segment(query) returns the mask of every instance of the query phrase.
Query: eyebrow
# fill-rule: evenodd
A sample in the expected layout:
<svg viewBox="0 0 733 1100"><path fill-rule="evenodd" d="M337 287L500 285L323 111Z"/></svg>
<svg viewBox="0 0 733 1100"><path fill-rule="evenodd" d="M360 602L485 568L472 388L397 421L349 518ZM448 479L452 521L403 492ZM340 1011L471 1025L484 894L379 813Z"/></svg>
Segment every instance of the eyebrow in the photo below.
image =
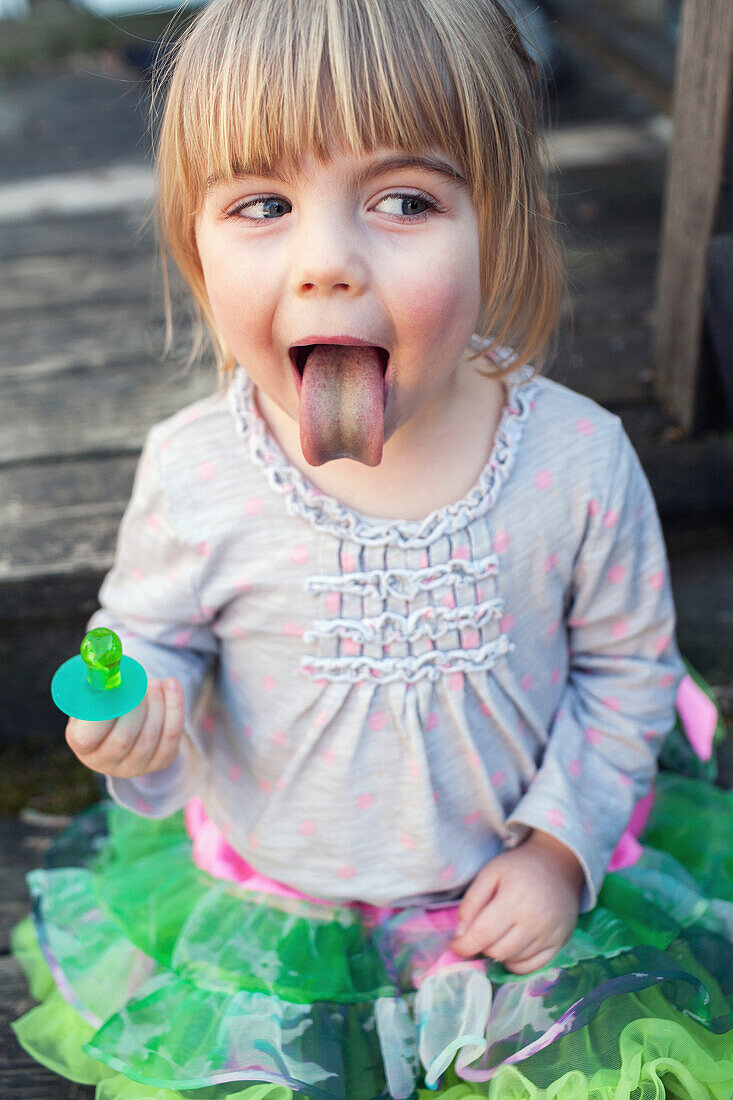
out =
<svg viewBox="0 0 733 1100"><path fill-rule="evenodd" d="M447 179L458 186L468 188L468 182L464 176L450 164L439 158L429 154L425 155L393 155L381 160L374 161L362 167L354 176L354 182L357 186L387 172L408 168L419 168ZM233 176L235 180L253 176L276 179L284 183L294 182L292 177L273 166L269 166L264 174L256 173L243 166L235 166ZM207 192L227 178L223 173L217 173L208 177L206 184Z"/></svg>

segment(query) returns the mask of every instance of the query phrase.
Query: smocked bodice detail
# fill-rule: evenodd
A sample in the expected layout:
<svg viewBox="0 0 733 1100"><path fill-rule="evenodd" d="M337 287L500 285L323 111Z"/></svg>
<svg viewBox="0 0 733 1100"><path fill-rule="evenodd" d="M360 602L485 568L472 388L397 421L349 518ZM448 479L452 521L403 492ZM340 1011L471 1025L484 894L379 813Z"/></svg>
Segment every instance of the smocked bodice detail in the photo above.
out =
<svg viewBox="0 0 733 1100"><path fill-rule="evenodd" d="M289 514L302 516L318 529L365 546L398 546L406 549L421 548L457 531L492 508L513 466L516 449L531 409L531 403L537 386L532 365L526 363L507 379L507 400L495 436L490 456L475 485L462 499L434 511L423 520L409 521L376 518L364 515L322 493L290 463L271 434L254 401L254 384L242 367L237 367L229 393L238 433L248 443L252 461L263 470L272 488L285 496Z"/></svg>

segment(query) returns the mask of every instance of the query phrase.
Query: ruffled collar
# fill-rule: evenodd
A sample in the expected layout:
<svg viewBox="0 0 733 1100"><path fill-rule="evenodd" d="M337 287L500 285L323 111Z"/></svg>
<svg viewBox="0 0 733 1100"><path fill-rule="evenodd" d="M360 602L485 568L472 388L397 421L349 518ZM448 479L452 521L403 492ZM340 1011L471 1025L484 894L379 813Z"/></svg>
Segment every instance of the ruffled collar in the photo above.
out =
<svg viewBox="0 0 733 1100"><path fill-rule="evenodd" d="M421 521L382 519L360 513L322 492L291 464L270 432L254 401L254 383L241 365L236 368L229 391L229 399L239 435L247 442L253 463L263 470L272 488L284 496L289 514L302 516L319 530L365 545L375 546L392 545L404 548L423 548L439 538L461 529L493 507L502 486L510 474L537 387L533 366L526 364L505 377L507 397L488 460L475 484L463 498L433 511Z"/></svg>

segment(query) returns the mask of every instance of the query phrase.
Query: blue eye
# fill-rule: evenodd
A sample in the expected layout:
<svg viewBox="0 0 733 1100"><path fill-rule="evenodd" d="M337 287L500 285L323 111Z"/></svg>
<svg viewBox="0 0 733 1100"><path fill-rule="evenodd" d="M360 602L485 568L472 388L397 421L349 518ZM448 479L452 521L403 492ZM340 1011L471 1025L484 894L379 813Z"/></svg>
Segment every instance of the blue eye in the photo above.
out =
<svg viewBox="0 0 733 1100"><path fill-rule="evenodd" d="M239 204L227 213L227 217L241 217L241 220L259 224L269 221L280 220L277 216L256 217L243 215L243 211L260 205L269 209L291 205L288 201L274 195L268 195L248 200ZM393 192L384 196L378 201L377 206L391 199L401 199L403 205L418 203L426 204L431 212L443 212L443 208L438 205L434 200L424 193ZM425 222L428 217L428 211L410 215L392 214L403 222Z"/></svg>

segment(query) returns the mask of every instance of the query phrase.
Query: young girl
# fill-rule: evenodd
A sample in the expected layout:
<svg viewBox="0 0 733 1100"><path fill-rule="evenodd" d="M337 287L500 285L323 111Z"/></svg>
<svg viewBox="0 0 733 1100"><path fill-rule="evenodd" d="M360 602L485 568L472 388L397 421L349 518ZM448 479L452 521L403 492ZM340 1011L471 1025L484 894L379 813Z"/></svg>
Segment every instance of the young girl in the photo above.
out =
<svg viewBox="0 0 733 1100"><path fill-rule="evenodd" d="M35 916L15 929L14 949L42 1003L13 1026L34 1057L75 1081L95 1083L97 1100L263 1100L410 1097L594 1100L731 1097L732 892L713 824L730 829L729 797L706 781L664 775L642 849L635 837L649 816L657 757L679 706L692 740L705 736L707 698L686 675L676 645L666 554L650 488L618 417L537 373L558 317L563 276L541 170L532 64L512 23L493 0L214 0L177 46L159 141L160 209L168 244L210 329L224 387L150 430L93 626L110 626L150 675L146 700L114 723L68 722L66 740L82 762L106 776L110 800L80 815L30 881ZM678 827L693 806L703 846L691 854Z"/></svg>

